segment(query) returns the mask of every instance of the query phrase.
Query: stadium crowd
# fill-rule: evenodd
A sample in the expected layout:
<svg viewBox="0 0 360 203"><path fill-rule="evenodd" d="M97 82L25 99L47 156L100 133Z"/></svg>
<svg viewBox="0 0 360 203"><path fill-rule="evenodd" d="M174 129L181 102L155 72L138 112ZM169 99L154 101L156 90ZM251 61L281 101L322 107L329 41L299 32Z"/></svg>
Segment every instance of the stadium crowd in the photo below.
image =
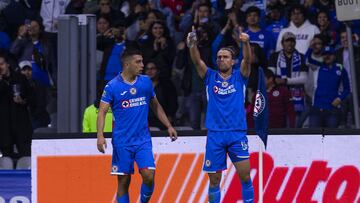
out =
<svg viewBox="0 0 360 203"><path fill-rule="evenodd" d="M263 68L266 76L270 113L269 128L317 127L350 128L354 125L353 109L360 109L352 105L352 90L355 85L360 92L360 54L359 50L360 21L352 21L353 44L348 43L344 24L336 19L334 0L268 0L264 6L262 1L229 0L47 0L2 0L0 5L0 151L5 156L18 157L30 155L30 147L32 132L38 128L51 126L51 115L56 114L57 67L57 47L58 17L62 14L95 14L97 19L97 83L98 99L85 110L83 128L83 132L95 132L96 111L101 93L107 83L123 70L120 56L124 49L136 48L142 51L144 59L144 73L151 78L158 99L174 126L188 126L192 129L202 129L206 104L206 87L196 71L185 43L187 33L194 27L197 33L200 55L208 67L216 69L216 53L221 47L228 46L237 54L235 69L239 68L242 56L240 51L242 44L238 39L239 29L249 34L253 56L251 63L252 69L247 88L247 97L245 103L248 113L248 126L252 127L252 112L257 84L258 68ZM349 46L354 46L356 84L351 80ZM165 129L151 112L149 118L149 126ZM111 111L106 123L112 123ZM15 143L17 152L12 149ZM107 128L111 132L111 124Z"/></svg>

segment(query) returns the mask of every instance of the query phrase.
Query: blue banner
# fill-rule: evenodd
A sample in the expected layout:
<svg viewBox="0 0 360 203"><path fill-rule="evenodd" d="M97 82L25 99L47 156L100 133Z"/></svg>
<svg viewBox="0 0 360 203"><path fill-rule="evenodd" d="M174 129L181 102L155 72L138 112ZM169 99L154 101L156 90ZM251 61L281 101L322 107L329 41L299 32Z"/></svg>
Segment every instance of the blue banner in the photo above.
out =
<svg viewBox="0 0 360 203"><path fill-rule="evenodd" d="M30 203L31 201L31 170L0 170L0 202L11 203L9 202L24 203Z"/></svg>

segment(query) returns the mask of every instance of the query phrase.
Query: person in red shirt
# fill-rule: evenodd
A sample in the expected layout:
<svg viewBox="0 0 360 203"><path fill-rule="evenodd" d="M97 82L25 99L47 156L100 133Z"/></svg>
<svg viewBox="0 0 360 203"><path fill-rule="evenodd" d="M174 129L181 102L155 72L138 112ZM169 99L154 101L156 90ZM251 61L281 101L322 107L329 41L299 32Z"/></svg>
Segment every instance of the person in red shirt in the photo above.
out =
<svg viewBox="0 0 360 203"><path fill-rule="evenodd" d="M272 71L268 69L264 69L265 78L267 91L268 102L269 108L269 128L284 128L288 127L293 128L295 127L295 114L293 102L291 100L291 94L287 87L283 86L278 86L275 82L275 76ZM249 128L254 128L253 119L253 114L254 102L248 106L248 115L247 119Z"/></svg>

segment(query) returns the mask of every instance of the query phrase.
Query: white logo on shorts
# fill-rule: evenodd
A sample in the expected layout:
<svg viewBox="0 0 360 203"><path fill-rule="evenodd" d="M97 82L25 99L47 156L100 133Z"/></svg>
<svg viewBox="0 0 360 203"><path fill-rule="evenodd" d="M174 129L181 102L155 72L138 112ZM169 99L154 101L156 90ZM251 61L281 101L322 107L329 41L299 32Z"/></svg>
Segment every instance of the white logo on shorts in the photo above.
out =
<svg viewBox="0 0 360 203"><path fill-rule="evenodd" d="M248 148L248 144L246 142L242 141L241 144L243 150L247 150Z"/></svg>
<svg viewBox="0 0 360 203"><path fill-rule="evenodd" d="M112 168L112 172L117 172L118 171L118 167L115 165L113 165Z"/></svg>
<svg viewBox="0 0 360 203"><path fill-rule="evenodd" d="M211 164L210 160L206 160L205 163L205 164L208 168Z"/></svg>

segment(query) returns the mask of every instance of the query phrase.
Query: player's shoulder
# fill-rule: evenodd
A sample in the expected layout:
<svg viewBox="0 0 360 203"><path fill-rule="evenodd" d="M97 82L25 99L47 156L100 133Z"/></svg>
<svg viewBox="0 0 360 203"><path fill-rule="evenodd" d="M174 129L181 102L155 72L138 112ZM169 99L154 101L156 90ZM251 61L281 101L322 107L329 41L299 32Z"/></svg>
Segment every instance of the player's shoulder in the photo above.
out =
<svg viewBox="0 0 360 203"><path fill-rule="evenodd" d="M152 83L150 77L146 75L141 75L143 74L139 75L138 74L138 78L139 82L147 83L151 82L149 83Z"/></svg>

